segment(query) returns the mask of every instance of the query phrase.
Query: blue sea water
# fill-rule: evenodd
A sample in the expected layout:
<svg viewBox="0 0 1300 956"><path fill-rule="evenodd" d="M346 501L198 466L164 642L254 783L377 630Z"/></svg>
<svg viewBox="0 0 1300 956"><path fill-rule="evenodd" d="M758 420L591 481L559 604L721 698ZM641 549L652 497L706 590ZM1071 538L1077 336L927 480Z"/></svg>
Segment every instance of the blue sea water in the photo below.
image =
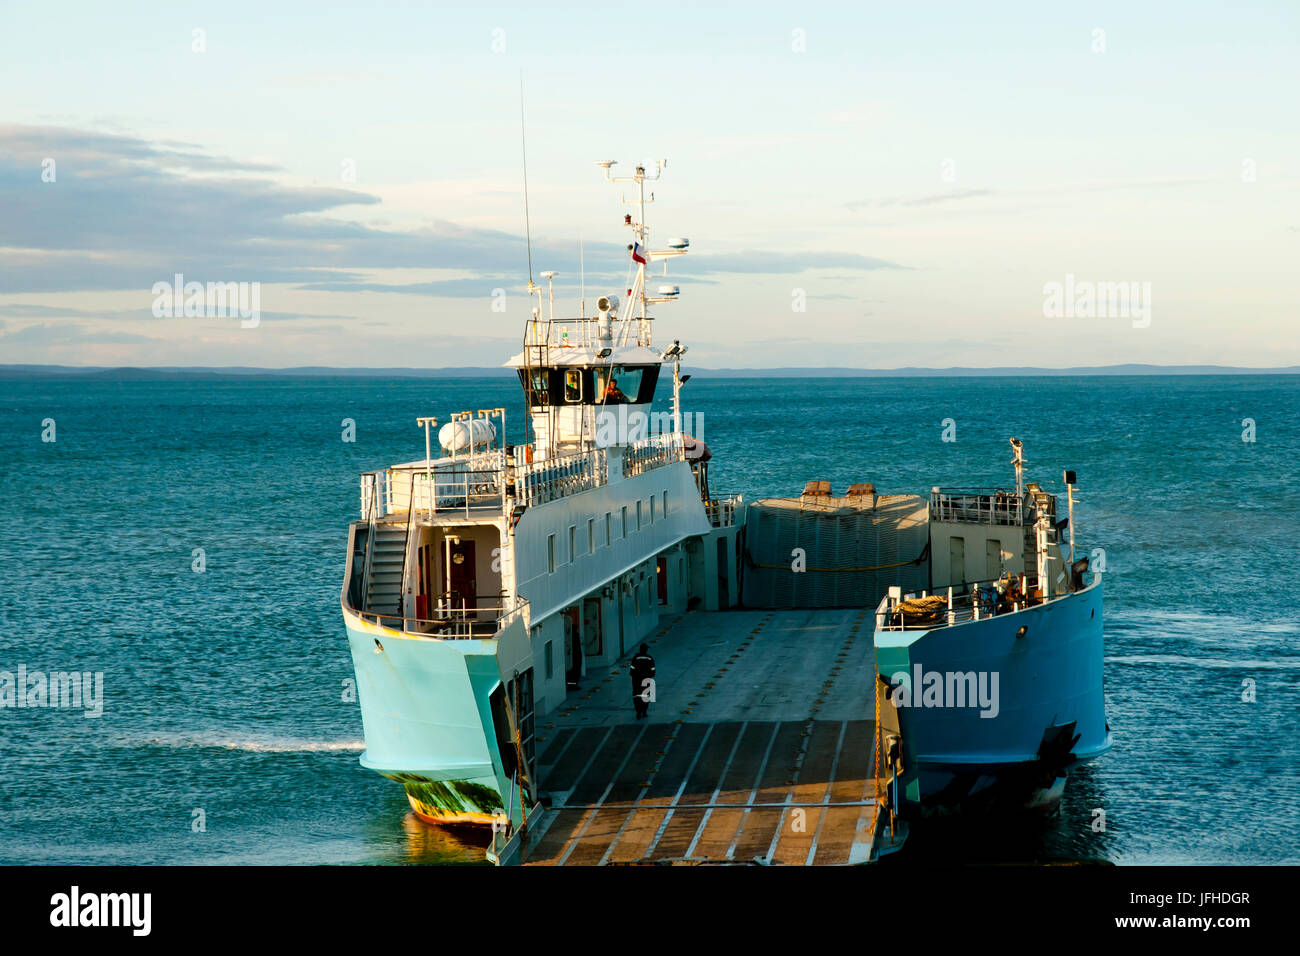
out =
<svg viewBox="0 0 1300 956"><path fill-rule="evenodd" d="M103 671L106 686L102 717L55 709L0 709L0 863L338 863L481 862L482 846L413 821L400 788L360 768L360 712L341 692L352 672L338 607L347 523L358 513L358 473L424 454L415 416L502 405L517 439L523 410L518 384L508 379L442 380L264 379L122 381L49 379L0 382L0 669ZM1115 749L1075 776L1055 819L919 831L905 853L940 859L1081 859L1133 863L1300 863L1300 753L1296 721L1300 650L1300 376L773 379L710 378L702 372L685 388L686 409L702 413L714 489L756 496L796 494L809 479L874 482L882 492L926 493L932 485L1012 485L1007 436L1024 440L1029 476L1058 491L1063 467L1078 471L1077 541L1085 551L1106 551L1106 700ZM57 441L41 441L45 419L54 419ZM343 442L343 419L356 422L356 441ZM948 418L956 422L956 442L940 440ZM1243 442L1243 419L1255 421L1255 442ZM194 572L195 549L203 549L205 570Z"/></svg>

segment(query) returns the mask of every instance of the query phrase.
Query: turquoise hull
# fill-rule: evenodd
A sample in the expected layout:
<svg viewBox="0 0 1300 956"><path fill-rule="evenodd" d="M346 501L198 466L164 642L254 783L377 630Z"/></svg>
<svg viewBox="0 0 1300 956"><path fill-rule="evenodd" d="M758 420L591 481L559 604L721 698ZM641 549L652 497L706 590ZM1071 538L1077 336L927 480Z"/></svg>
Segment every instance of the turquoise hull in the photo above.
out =
<svg viewBox="0 0 1300 956"><path fill-rule="evenodd" d="M1050 791L1071 766L1106 753L1112 743L1106 719L1103 686L1102 589L1099 577L1094 585L1042 605L1017 612L930 630L876 631L878 672L906 689L896 694L903 747L902 796L907 803L926 806L966 803L984 796L995 801L1031 801L1035 792ZM932 674L943 677L942 690Z"/></svg>
<svg viewBox="0 0 1300 956"><path fill-rule="evenodd" d="M493 825L506 811L517 823L521 801L504 770L492 718L490 695L501 682L496 656L497 640L438 640L404 637L394 632L385 634L345 613L366 745L359 762L364 766L403 785L413 810L423 819L444 824Z"/></svg>

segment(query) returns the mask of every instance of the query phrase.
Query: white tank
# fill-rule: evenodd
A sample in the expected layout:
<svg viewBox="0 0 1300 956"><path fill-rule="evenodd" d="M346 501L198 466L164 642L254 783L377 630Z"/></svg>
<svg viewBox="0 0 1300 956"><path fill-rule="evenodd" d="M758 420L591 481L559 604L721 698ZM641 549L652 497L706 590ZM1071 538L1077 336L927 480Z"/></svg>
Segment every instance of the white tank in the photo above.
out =
<svg viewBox="0 0 1300 956"><path fill-rule="evenodd" d="M462 452L489 446L496 438L496 429L492 422L486 419L478 418L446 423L439 429L438 438L440 445L449 452Z"/></svg>

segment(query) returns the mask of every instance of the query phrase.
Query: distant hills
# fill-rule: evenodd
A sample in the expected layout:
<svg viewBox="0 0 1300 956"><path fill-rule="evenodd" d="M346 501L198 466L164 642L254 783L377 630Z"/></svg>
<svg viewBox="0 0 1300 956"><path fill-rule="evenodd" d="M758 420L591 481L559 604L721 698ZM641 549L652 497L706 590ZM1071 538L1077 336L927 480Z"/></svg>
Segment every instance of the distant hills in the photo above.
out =
<svg viewBox="0 0 1300 956"><path fill-rule="evenodd" d="M255 378L383 378L430 379L465 378L513 378L516 372L510 368L473 366L430 369L404 368L341 368L311 366L277 369L249 367L89 367L49 365L0 365L0 380L59 379L134 381L192 379L225 380ZM1300 366L1260 368L1209 365L1199 366L1168 366L1137 364L1062 368L1022 367L974 368L970 367L873 369L824 367L738 368L716 369L690 367L690 374L708 378L974 377L1168 375L1300 375Z"/></svg>

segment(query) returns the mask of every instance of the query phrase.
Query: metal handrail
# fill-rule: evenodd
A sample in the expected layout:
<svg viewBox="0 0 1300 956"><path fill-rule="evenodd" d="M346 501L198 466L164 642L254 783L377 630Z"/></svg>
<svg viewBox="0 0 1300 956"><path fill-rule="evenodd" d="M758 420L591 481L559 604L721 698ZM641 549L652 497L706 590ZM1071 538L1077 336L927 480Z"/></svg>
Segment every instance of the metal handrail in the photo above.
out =
<svg viewBox="0 0 1300 956"><path fill-rule="evenodd" d="M623 457L623 477L631 477L677 461L684 460L685 456L683 437L680 433L669 432L651 436L628 447Z"/></svg>
<svg viewBox="0 0 1300 956"><path fill-rule="evenodd" d="M421 618L352 609L363 619L371 619L381 626L390 626L389 622L400 623L402 631L413 636L434 639L481 639L484 635L472 633L474 625L484 626L494 624L494 634L501 631L527 610L529 601L517 595L512 607L505 604L458 609L445 608L441 617ZM483 619L472 618L468 615L499 610L498 616ZM435 633L427 633L414 628L425 626L440 629Z"/></svg>
<svg viewBox="0 0 1300 956"><path fill-rule="evenodd" d="M1039 583L1037 573L1022 573L1011 578L1019 584L1026 599L1021 602L1014 602L1010 612L1000 612L998 608L999 600L995 595L991 601L986 599L987 590L1001 581L1002 577L973 582L946 589L945 621L940 624L919 624L908 627L889 594L885 595L876 610L876 630L928 630L937 627L997 616L1001 613L1012 613L1053 600L1047 597L1036 602L1032 596ZM942 588L933 592L921 591L919 597L945 594ZM963 586L966 590L957 590Z"/></svg>
<svg viewBox="0 0 1300 956"><path fill-rule="evenodd" d="M376 531L376 519L378 488L377 475L373 474L368 475L371 479L371 486L370 506L368 510L366 551L363 566L361 589L361 600L364 605L368 600L369 588L373 547Z"/></svg>
<svg viewBox="0 0 1300 956"><path fill-rule="evenodd" d="M491 459L489 467L460 467L476 463L472 458L460 459L454 473L432 471L433 484L429 484L429 468L424 464L401 465L362 475L363 487L367 479L373 479L376 489L372 501L378 516L404 513L419 507L429 513L469 511L488 502L499 503L504 493L505 460L501 452L475 456L479 459ZM400 492L395 493L394 479L405 473L410 476L406 501L401 501ZM378 497L378 477L383 474L385 493L381 503ZM459 502L455 504L439 504L439 499Z"/></svg>
<svg viewBox="0 0 1300 956"><path fill-rule="evenodd" d="M932 491L929 506L931 519L938 521L966 521L984 524L1005 525L1022 524L1025 512L1025 501L1014 493L999 489L988 490Z"/></svg>
<svg viewBox="0 0 1300 956"><path fill-rule="evenodd" d="M743 495L733 493L714 496L704 500L706 515L714 528L731 527L735 522L735 517L738 506L743 503Z"/></svg>
<svg viewBox="0 0 1300 956"><path fill-rule="evenodd" d="M420 462L362 474L362 485L371 484L368 520L406 513L419 506L428 513L461 512L468 517L473 510L491 503L505 509L508 487L512 483L520 505L534 506L609 483L609 452L603 448L590 448L533 462L507 461L503 452L497 451L458 460L455 472L433 470L431 487L428 464ZM686 458L682 434L664 432L628 446L622 458L625 478ZM396 481L404 473L411 475L406 500L402 502ZM439 504L440 500L456 502L452 504ZM383 481L381 497L380 475Z"/></svg>
<svg viewBox="0 0 1300 956"><path fill-rule="evenodd" d="M515 484L520 503L526 506L536 506L584 490L605 485L608 481L608 461L605 449L589 449L522 465L516 468Z"/></svg>
<svg viewBox="0 0 1300 956"><path fill-rule="evenodd" d="M555 348L592 346L598 338L596 331L601 320L597 317L565 318L538 318L529 320L525 328L524 348ZM650 331L655 320L654 316L628 316L638 322L638 333L635 337L636 345L648 344L652 337ZM557 330L570 326L579 332L566 344ZM640 325L643 321L646 335L642 338Z"/></svg>

